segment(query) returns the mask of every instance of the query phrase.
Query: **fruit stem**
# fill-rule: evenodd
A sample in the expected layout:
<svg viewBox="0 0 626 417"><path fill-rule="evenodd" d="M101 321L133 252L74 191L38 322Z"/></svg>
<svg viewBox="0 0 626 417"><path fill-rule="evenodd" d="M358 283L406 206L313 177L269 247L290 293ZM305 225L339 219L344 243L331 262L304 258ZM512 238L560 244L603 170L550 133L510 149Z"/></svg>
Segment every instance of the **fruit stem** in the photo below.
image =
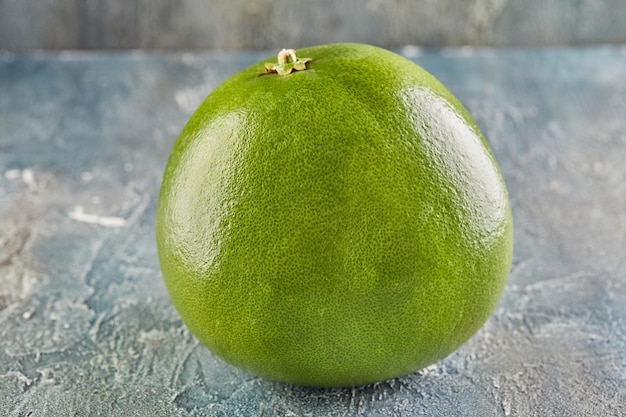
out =
<svg viewBox="0 0 626 417"><path fill-rule="evenodd" d="M279 66L280 65L284 65L289 62L295 62L297 61L296 52L294 49L283 49L278 53L277 58Z"/></svg>
<svg viewBox="0 0 626 417"><path fill-rule="evenodd" d="M297 58L295 49L282 49L277 56L278 63L265 63L265 74L277 73L279 75L287 75L294 71L306 70L306 63L313 60L310 58Z"/></svg>

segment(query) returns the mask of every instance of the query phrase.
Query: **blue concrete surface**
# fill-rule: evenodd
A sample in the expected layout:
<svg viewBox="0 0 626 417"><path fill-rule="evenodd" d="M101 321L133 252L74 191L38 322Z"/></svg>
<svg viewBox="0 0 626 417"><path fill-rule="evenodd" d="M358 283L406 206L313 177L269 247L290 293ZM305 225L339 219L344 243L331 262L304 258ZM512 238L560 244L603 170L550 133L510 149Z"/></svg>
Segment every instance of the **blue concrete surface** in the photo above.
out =
<svg viewBox="0 0 626 417"><path fill-rule="evenodd" d="M500 305L481 331L455 353L439 363L409 376L365 387L326 390L290 386L257 378L223 363L195 341L177 316L162 282L156 254L154 230L155 205L164 165L178 133L199 102L226 77L269 54L167 54L121 53L0 54L0 394L0 416L123 415L146 416L606 416L626 415L626 91L626 50L624 46L582 48L526 49L401 49L404 54L436 75L465 103L486 134L501 165L511 196L516 228L514 265Z"/></svg>

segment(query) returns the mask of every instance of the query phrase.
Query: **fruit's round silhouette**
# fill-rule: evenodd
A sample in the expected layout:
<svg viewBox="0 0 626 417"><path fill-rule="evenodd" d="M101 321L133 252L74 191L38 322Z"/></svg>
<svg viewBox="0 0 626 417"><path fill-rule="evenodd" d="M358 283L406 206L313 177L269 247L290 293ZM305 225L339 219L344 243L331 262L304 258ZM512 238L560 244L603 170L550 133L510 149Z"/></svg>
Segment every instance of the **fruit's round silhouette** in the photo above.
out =
<svg viewBox="0 0 626 417"><path fill-rule="evenodd" d="M428 72L397 54L371 46L355 44L332 44L281 53L278 64L264 64L277 58L268 59L233 76L216 89L198 108L177 140L165 172L157 212L157 244L164 279L173 302L186 325L201 342L223 359L254 374L290 383L319 386L344 386L370 383L409 373L435 362L454 351L480 328L497 305L511 265L513 228L507 191L494 157L478 127L461 103Z"/></svg>

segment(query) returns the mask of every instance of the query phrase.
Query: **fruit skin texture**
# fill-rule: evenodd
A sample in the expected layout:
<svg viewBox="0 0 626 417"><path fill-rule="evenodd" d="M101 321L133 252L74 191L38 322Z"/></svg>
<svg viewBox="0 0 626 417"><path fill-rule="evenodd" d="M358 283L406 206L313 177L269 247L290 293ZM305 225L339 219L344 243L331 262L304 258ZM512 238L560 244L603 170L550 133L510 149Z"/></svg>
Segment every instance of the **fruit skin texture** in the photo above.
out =
<svg viewBox="0 0 626 417"><path fill-rule="evenodd" d="M157 246L164 279L174 304L188 328L209 349L228 362L257 375L289 383L317 386L349 386L376 382L410 373L444 358L470 338L490 316L500 298L512 263L513 229L508 193L494 156L475 122L457 99L429 73L408 60L384 49L358 44L333 44L298 50L298 57L311 57L304 70L285 75L263 74L265 60L235 75L214 90L193 115L177 140L165 171L157 212Z"/></svg>

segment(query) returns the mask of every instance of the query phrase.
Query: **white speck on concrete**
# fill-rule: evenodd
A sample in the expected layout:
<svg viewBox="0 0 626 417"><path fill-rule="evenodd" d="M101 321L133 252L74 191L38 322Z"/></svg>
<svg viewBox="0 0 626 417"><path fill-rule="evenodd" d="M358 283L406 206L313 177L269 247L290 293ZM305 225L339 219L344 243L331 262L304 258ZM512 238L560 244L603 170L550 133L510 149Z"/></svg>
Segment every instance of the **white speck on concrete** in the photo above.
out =
<svg viewBox="0 0 626 417"><path fill-rule="evenodd" d="M36 188L37 184L36 184L33 170L29 169L26 169L22 171L22 180L28 187L32 189Z"/></svg>
<svg viewBox="0 0 626 417"><path fill-rule="evenodd" d="M110 216L100 216L93 214L85 213L82 206L76 206L69 214L69 218L76 221L86 223L94 224L99 225L104 227L115 228L123 227L126 223L126 219L120 217Z"/></svg>
<svg viewBox="0 0 626 417"><path fill-rule="evenodd" d="M12 169L5 171L4 175L7 180L14 180L20 177L22 175L21 174L20 170L15 169Z"/></svg>
<svg viewBox="0 0 626 417"><path fill-rule="evenodd" d="M423 51L424 50L420 47L415 45L405 45L405 46L401 48L401 54L407 58L414 58L419 56L422 55Z"/></svg>

